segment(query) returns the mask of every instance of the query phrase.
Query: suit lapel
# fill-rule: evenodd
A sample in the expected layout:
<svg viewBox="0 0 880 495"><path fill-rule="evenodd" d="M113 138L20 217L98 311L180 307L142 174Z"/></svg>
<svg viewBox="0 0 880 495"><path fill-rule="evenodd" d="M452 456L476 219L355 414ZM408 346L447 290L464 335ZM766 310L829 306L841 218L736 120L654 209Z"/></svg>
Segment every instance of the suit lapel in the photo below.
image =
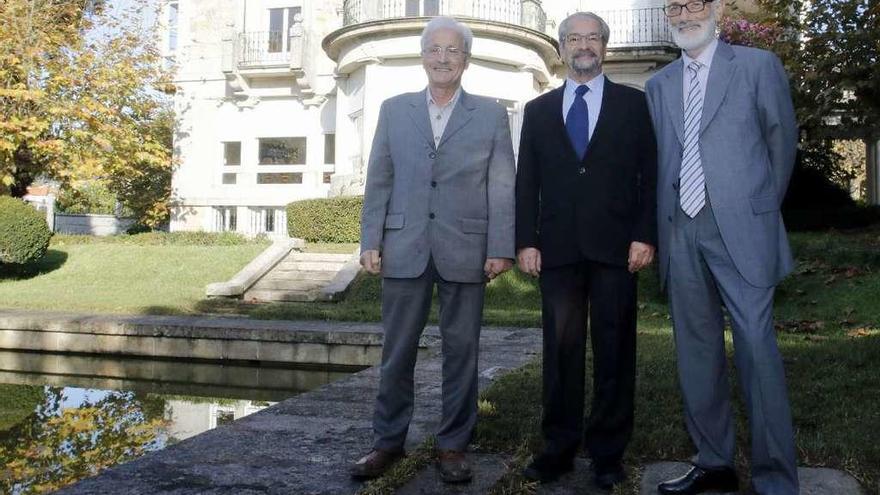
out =
<svg viewBox="0 0 880 495"><path fill-rule="evenodd" d="M613 94L616 90L616 84L611 81L606 75L605 79L601 105L595 129L593 131L583 161L586 161L590 155L595 143L602 143L602 136L607 128L611 125L611 121L617 113L611 108L616 100Z"/></svg>
<svg viewBox="0 0 880 495"><path fill-rule="evenodd" d="M414 93L410 103L409 115L415 126L429 144L431 148L434 148L434 140L428 113L426 94L427 89L417 93Z"/></svg>
<svg viewBox="0 0 880 495"><path fill-rule="evenodd" d="M564 81L562 86L550 92L546 104L547 117L551 125L547 130L549 135L558 137L559 139L567 149L570 155L576 156L576 153L570 141L564 122L562 114L562 107L565 85Z"/></svg>
<svg viewBox="0 0 880 495"><path fill-rule="evenodd" d="M700 132L703 132L716 114L727 92L730 82L733 78L735 67L731 62L734 57L734 53L731 47L722 41L719 41L711 64L704 102L703 113L701 117L701 123Z"/></svg>
<svg viewBox="0 0 880 495"><path fill-rule="evenodd" d="M473 115L472 113L475 108L474 103L469 95L462 89L458 101L454 107L439 143L438 148L444 144L451 137L470 122Z"/></svg>
<svg viewBox="0 0 880 495"><path fill-rule="evenodd" d="M666 95L662 99L667 107L667 111L671 117L675 132L680 143L683 145L684 141L684 128L683 75L683 60L680 58L670 64L664 81L663 90Z"/></svg>

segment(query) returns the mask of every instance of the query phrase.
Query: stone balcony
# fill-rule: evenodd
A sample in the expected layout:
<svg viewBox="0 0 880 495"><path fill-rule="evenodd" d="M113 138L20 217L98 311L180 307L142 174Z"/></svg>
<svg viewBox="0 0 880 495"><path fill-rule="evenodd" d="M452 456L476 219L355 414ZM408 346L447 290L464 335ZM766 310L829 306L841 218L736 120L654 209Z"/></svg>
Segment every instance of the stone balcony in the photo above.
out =
<svg viewBox="0 0 880 495"><path fill-rule="evenodd" d="M541 32L545 32L546 16L538 0L345 0L343 7L343 25L348 26L373 21L419 17L431 17L440 15L483 20L515 25Z"/></svg>

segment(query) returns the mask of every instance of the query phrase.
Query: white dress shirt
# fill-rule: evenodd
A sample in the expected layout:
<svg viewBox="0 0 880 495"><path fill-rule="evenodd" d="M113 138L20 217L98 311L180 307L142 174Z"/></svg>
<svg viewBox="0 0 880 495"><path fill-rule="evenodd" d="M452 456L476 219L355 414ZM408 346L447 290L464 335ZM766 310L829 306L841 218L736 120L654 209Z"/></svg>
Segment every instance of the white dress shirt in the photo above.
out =
<svg viewBox="0 0 880 495"><path fill-rule="evenodd" d="M428 109L434 140L435 147L439 145L441 139L449 120L453 110L458 100L461 93L460 85L446 105L440 106L435 103L431 93L430 88L426 88L426 94Z"/></svg>
<svg viewBox="0 0 880 495"><path fill-rule="evenodd" d="M598 121L601 110L605 79L604 74L600 74L586 83L589 90L584 94L583 98L587 104L589 121L589 139L591 139ZM563 122L566 122L568 113L577 96L575 92L577 88L581 84L567 77L563 95L562 110Z"/></svg>

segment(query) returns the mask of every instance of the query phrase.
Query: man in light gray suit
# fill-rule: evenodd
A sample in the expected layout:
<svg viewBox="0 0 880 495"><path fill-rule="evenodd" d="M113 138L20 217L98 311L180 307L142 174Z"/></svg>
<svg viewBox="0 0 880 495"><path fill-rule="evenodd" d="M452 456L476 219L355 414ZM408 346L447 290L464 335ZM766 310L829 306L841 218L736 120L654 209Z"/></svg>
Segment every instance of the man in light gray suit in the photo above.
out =
<svg viewBox="0 0 880 495"><path fill-rule="evenodd" d="M798 133L786 76L779 59L768 51L725 44L715 38L716 25L724 6L723 0L675 2L668 0L665 8L676 43L683 49L683 56L653 76L646 87L658 144L658 209L660 277L669 294L687 428L697 450L692 469L682 477L659 484L661 494L689 494L712 490L736 491L738 483L734 466L734 437L724 346L722 305L727 309L732 327L736 368L745 399L751 433L752 490L760 494L785 495L798 493L794 440L782 362L772 322L774 286L791 271L793 263L780 211L795 159Z"/></svg>
<svg viewBox="0 0 880 495"><path fill-rule="evenodd" d="M422 33L422 62L428 78L428 89L391 98L383 102L370 156L362 216L361 263L368 272L382 275L382 317L385 334L379 390L375 408L373 450L353 465L350 473L358 479L379 476L401 457L413 409L413 374L419 338L428 318L434 285L438 290L443 359L442 418L436 433L438 450L437 466L444 482L470 481L472 472L464 454L477 420L477 357L485 284L511 267L514 256L514 160L506 110L492 100L468 94L461 89L461 77L469 62L472 35L470 29L451 18L439 17L429 22Z"/></svg>

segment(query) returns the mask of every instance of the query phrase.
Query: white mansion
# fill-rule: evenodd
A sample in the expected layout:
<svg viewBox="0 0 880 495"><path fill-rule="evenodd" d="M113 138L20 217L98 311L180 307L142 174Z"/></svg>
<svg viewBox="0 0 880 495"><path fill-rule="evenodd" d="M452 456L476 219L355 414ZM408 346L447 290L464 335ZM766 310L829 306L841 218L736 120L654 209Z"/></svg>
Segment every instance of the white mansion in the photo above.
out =
<svg viewBox="0 0 880 495"><path fill-rule="evenodd" d="M561 83L561 67L555 41L557 25L569 13L580 10L596 11L608 21L612 30L605 70L613 80L641 88L654 71L677 56L659 0L163 0L160 13L167 59L176 69L175 107L180 121L174 148L179 164L173 179L173 209L170 230L236 231L247 234L286 235L285 205L293 200L362 193L366 163L381 101L396 94L425 88L426 78L421 67L419 35L429 16L452 15L467 23L475 33L471 63L462 83L467 92L495 98L508 108L516 150L523 106L527 101Z"/></svg>

